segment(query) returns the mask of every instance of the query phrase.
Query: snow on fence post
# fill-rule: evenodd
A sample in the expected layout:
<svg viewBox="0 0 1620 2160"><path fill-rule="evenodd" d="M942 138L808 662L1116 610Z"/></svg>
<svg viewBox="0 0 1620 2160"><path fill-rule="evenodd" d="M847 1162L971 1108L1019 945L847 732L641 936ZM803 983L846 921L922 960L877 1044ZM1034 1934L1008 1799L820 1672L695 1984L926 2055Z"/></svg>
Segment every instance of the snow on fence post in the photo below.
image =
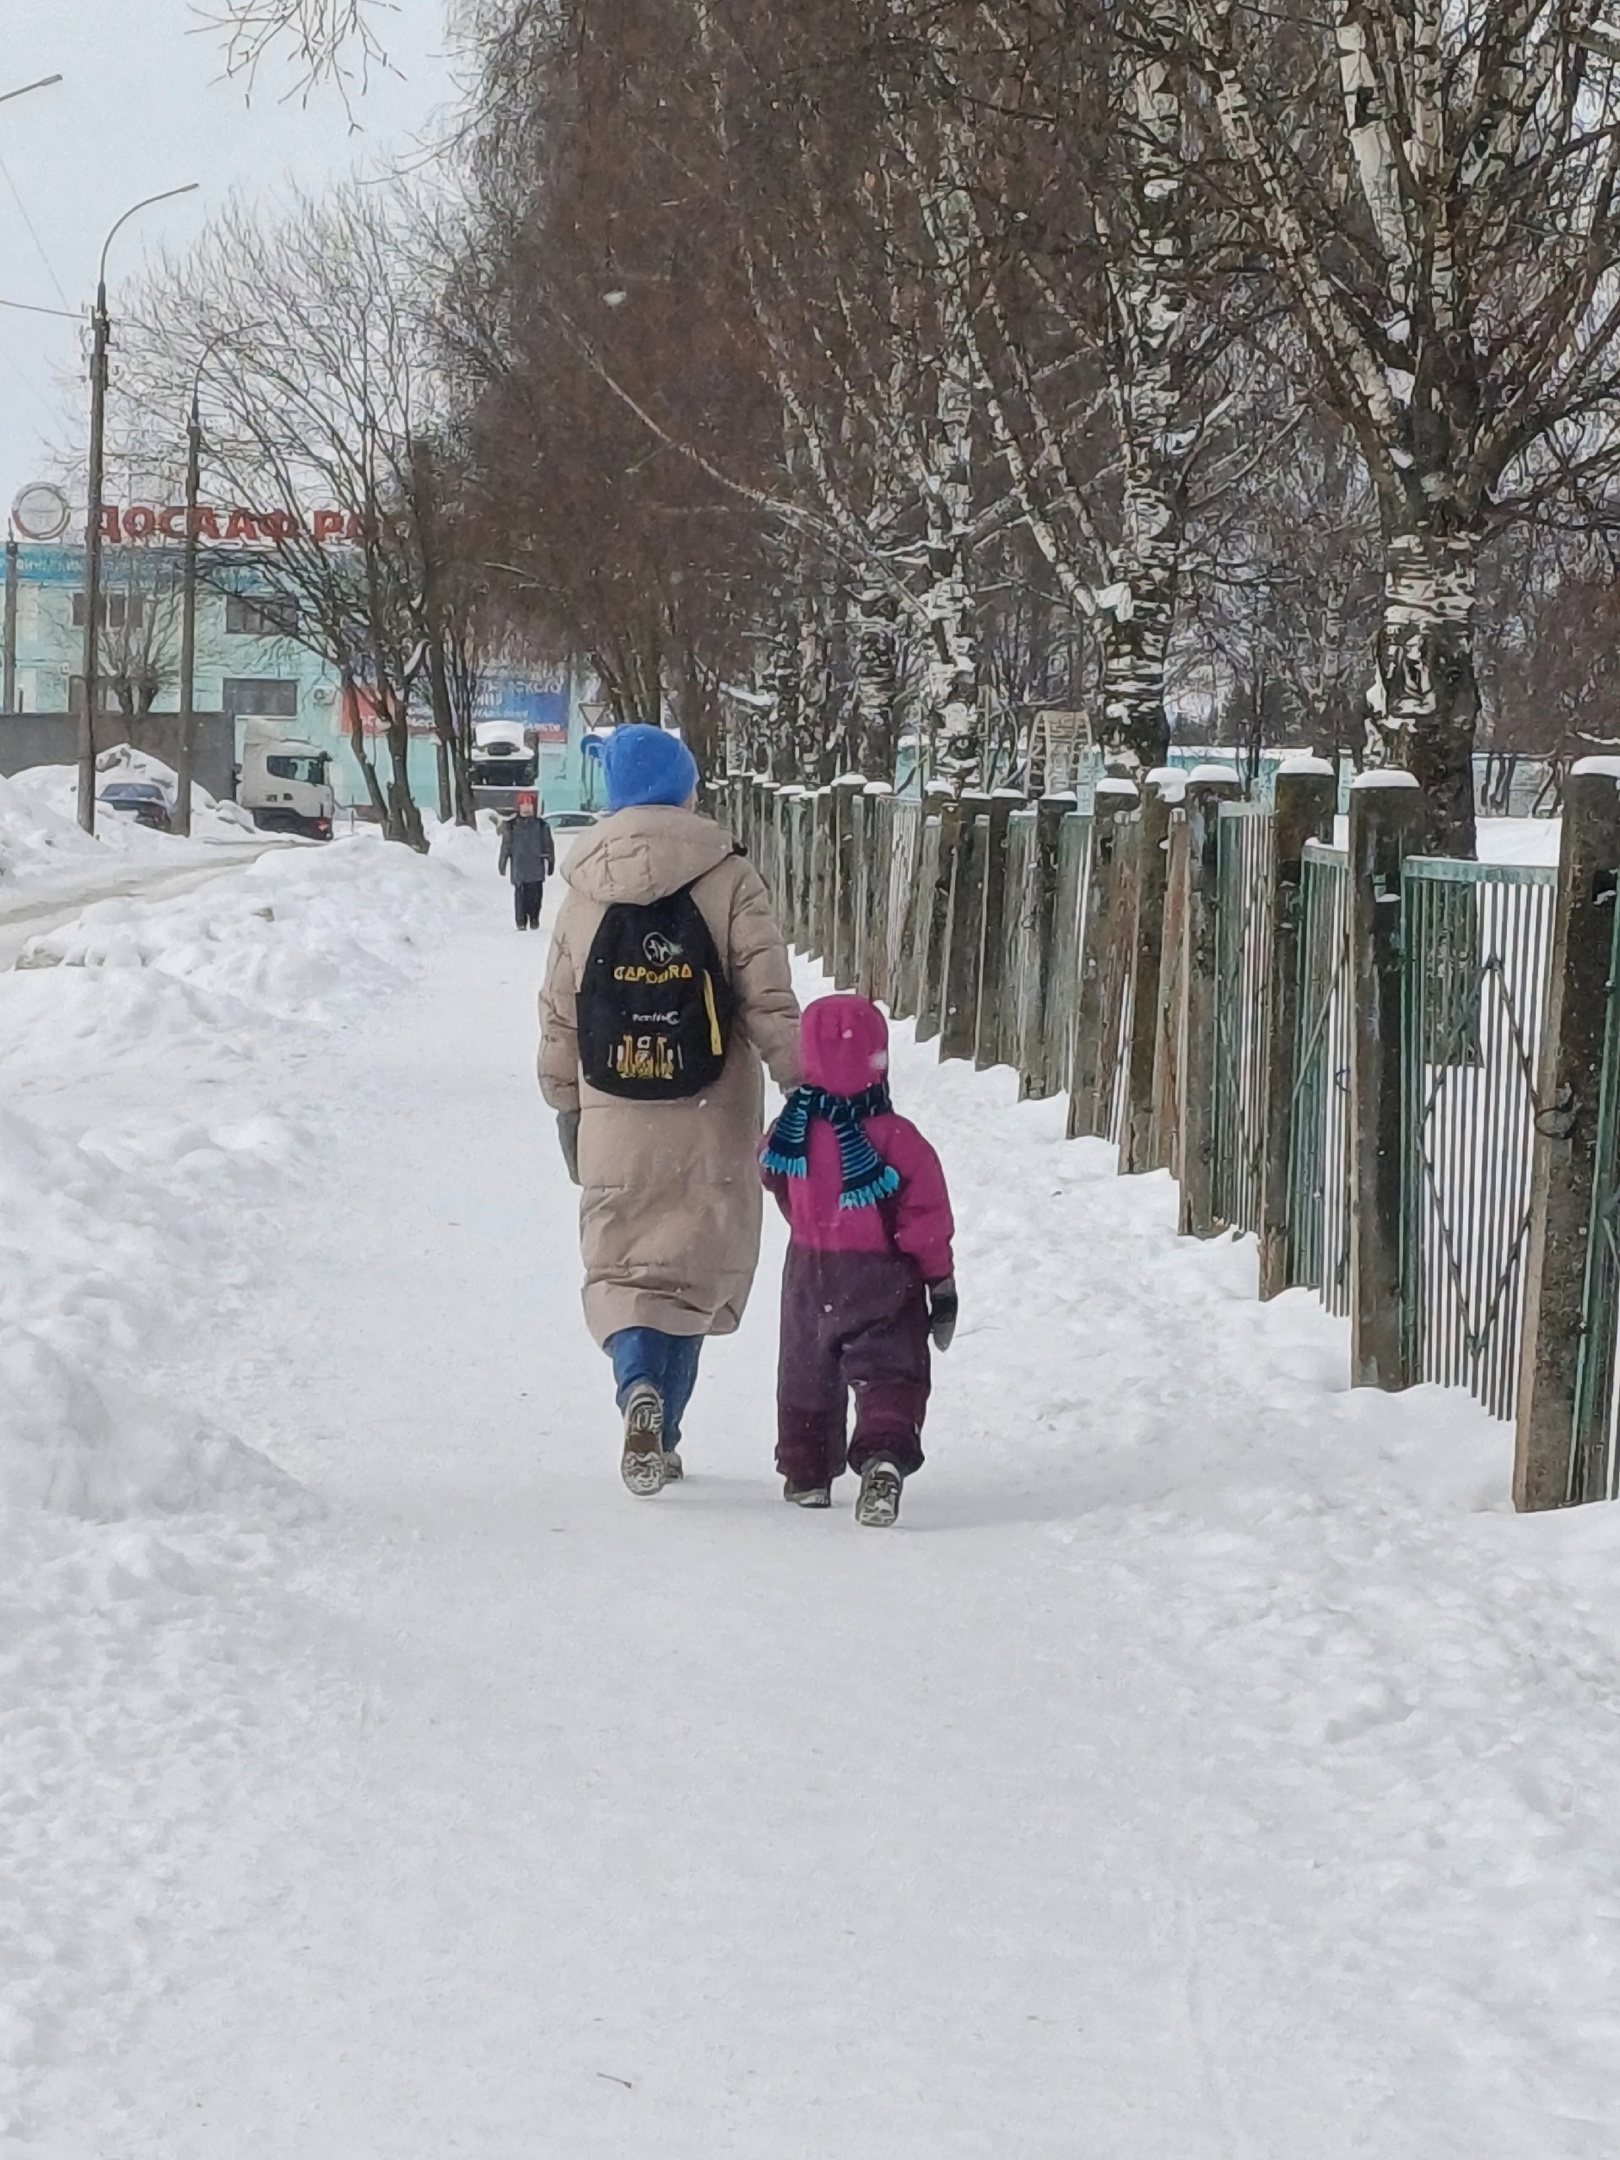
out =
<svg viewBox="0 0 1620 2160"><path fill-rule="evenodd" d="M1130 1031L1124 1054L1127 1062L1126 1089L1119 1166L1120 1174L1134 1174L1159 1167L1154 1150L1155 1069L1159 1038L1172 810L1183 800L1184 775L1168 766L1147 773L1139 823L1136 864L1133 981Z"/></svg>
<svg viewBox="0 0 1620 2160"><path fill-rule="evenodd" d="M940 1023L940 1059L972 1059L976 1048L990 828L990 796L964 793L958 804L959 820L951 853L951 876Z"/></svg>
<svg viewBox="0 0 1620 2160"><path fill-rule="evenodd" d="M1104 777L1095 785L1089 865L1082 925L1074 1057L1067 1128L1068 1138L1107 1133L1109 1106L1105 1053L1110 958L1118 943L1118 912L1126 897L1119 892L1118 862L1123 839L1119 826L1137 809L1138 791L1129 779Z"/></svg>
<svg viewBox="0 0 1620 2160"><path fill-rule="evenodd" d="M1024 898L1025 933L1018 946L1020 979L1013 1008L1018 1022L1018 1037L1012 1049L1020 1074L1019 1100L1043 1099L1057 1092L1063 1079L1054 1073L1049 1048L1051 1038L1049 1010L1057 991L1055 976L1060 844L1064 820L1075 807L1074 797L1046 796L1037 801L1028 888Z"/></svg>
<svg viewBox="0 0 1620 2160"><path fill-rule="evenodd" d="M944 978L949 939L951 891L961 818L961 803L946 789L933 788L925 797L923 835L918 859L916 917L916 1041L932 1040L939 1035L944 1001Z"/></svg>
<svg viewBox="0 0 1620 2160"><path fill-rule="evenodd" d="M1620 760L1596 758L1577 761L1566 781L1547 1014L1540 1051L1531 1181L1531 1209L1517 1415L1514 1502L1524 1512L1608 1497L1610 1486L1610 1410L1615 1371L1615 1271L1605 1263L1605 1203L1615 1173L1603 1129L1613 1121L1612 1023L1617 872L1620 868Z"/></svg>
<svg viewBox="0 0 1620 2160"><path fill-rule="evenodd" d="M1353 1384L1399 1391L1410 1383L1403 1344L1401 1258L1404 1076L1402 922L1404 857L1420 850L1428 806L1413 774L1385 768L1363 773L1352 782L1349 815L1351 1063L1350 1088L1351 1218L1350 1298Z"/></svg>
<svg viewBox="0 0 1620 2160"><path fill-rule="evenodd" d="M1187 858L1184 906L1184 958L1179 1155L1179 1233L1207 1239L1223 1229L1214 1212L1214 1127L1218 975L1218 883L1220 803L1241 799L1241 782L1233 768L1212 764L1193 768L1186 781Z"/></svg>
<svg viewBox="0 0 1620 2160"><path fill-rule="evenodd" d="M830 925L826 969L839 991L852 990L856 979L856 893L859 841L858 825L861 798L866 782L860 774L845 774L833 783L831 827L833 833Z"/></svg>
<svg viewBox="0 0 1620 2160"><path fill-rule="evenodd" d="M1289 1211L1291 1146L1296 1103L1304 846L1309 839L1331 841L1337 804L1337 775L1327 760L1300 757L1286 760L1275 775L1274 788L1270 964L1261 1034L1265 1064L1265 1113L1259 1219L1259 1296L1267 1301L1289 1286Z"/></svg>
<svg viewBox="0 0 1620 2160"><path fill-rule="evenodd" d="M985 1070L1003 1061L1004 989L1006 978L1006 917L1009 904L1016 905L1016 897L1009 894L1008 856L1011 815L1024 807L1025 798L1019 790L998 790L990 799L983 922L979 974L979 999L975 1025L974 1054L976 1069Z"/></svg>

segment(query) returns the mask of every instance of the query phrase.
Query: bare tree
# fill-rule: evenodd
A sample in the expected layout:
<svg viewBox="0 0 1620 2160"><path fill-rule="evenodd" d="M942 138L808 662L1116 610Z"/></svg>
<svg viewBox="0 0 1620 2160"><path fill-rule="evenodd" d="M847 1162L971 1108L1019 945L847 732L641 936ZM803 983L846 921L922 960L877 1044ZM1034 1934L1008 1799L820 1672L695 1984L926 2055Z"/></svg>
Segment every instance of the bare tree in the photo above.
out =
<svg viewBox="0 0 1620 2160"><path fill-rule="evenodd" d="M1480 550L1503 526L1620 461L1614 418L1620 386L1620 73L1589 46L1599 0L1335 0L1320 12L1288 6L1252 13L1230 0L1186 0L1185 25L1229 162L1224 184L1289 302L1329 405L1356 439L1376 496L1381 523L1384 588L1368 755L1411 765L1432 805L1433 840L1453 851L1474 851L1472 756L1479 710L1474 643Z"/></svg>
<svg viewBox="0 0 1620 2160"><path fill-rule="evenodd" d="M426 285L410 199L355 185L265 223L238 205L221 214L190 255L155 272L134 308L128 358L147 414L182 410L186 381L201 379L205 438L215 470L241 500L262 508L254 577L284 602L292 633L320 655L344 685L356 755L391 836L420 847L424 838L409 774L412 698L436 643L466 630L465 610L457 617L433 443L446 421L443 388L428 339ZM424 684L447 753L460 742L434 668ZM358 715L368 706L382 728L391 770L381 783ZM336 509L339 531L322 524L320 511ZM464 784L456 798L468 815Z"/></svg>
<svg viewBox="0 0 1620 2160"><path fill-rule="evenodd" d="M298 71L299 86L306 94L325 83L334 82L346 90L371 67L387 61L378 18L394 11L391 0L220 0L218 5L198 11L224 37L227 72L252 82L267 59L278 52L288 56Z"/></svg>

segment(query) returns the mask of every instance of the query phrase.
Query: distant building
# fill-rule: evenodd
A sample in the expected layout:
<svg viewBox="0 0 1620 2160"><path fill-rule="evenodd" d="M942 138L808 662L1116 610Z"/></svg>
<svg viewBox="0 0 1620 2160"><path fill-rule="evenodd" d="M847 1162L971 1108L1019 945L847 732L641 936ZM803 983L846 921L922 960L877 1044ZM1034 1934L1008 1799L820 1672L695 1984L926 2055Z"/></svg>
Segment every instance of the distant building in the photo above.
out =
<svg viewBox="0 0 1620 2160"><path fill-rule="evenodd" d="M224 713L236 721L239 754L243 722L252 719L284 723L287 733L331 749L339 803L363 805L367 789L349 743L348 722L338 677L300 638L296 604L267 590L246 550L239 565L223 573L213 564L198 597L194 709ZM179 707L179 546L107 546L103 558L103 650L99 706L174 713ZM85 620L85 553L81 544L21 544L16 551L15 711L32 714L77 712L83 703L82 661ZM576 690L495 676L479 686L478 718L515 718L534 730L542 793L552 809L576 810L583 795L585 727ZM437 801L437 760L430 719L413 712L410 769L414 795L428 808ZM359 715L367 736L380 736L383 725L362 695ZM387 781L387 746L375 742L379 770Z"/></svg>

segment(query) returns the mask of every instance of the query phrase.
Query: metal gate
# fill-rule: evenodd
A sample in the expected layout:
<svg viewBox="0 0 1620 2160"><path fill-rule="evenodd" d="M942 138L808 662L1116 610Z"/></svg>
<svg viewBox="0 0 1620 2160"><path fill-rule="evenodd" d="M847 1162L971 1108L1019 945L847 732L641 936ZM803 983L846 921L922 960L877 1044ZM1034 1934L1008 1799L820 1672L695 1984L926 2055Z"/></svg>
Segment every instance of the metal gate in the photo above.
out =
<svg viewBox="0 0 1620 2160"><path fill-rule="evenodd" d="M1272 933L1270 899L1274 853L1274 822L1262 804L1239 802L1220 804L1217 840L1217 912L1212 1204L1216 1218L1244 1232L1258 1234L1266 1127L1266 1031Z"/></svg>
<svg viewBox="0 0 1620 2160"><path fill-rule="evenodd" d="M1349 1311L1351 1179L1349 1086L1352 1045L1349 969L1350 885L1346 852L1312 840L1306 843L1302 873L1297 1040L1289 1170L1289 1283L1318 1289L1328 1311L1344 1317Z"/></svg>
<svg viewBox="0 0 1620 2160"><path fill-rule="evenodd" d="M1408 857L1403 874L1403 1013L1405 1094L1402 1226L1402 1317L1407 1370L1412 1378L1465 1386L1498 1418L1514 1414L1529 1229L1536 1058L1546 1007L1557 876L1554 868Z"/></svg>

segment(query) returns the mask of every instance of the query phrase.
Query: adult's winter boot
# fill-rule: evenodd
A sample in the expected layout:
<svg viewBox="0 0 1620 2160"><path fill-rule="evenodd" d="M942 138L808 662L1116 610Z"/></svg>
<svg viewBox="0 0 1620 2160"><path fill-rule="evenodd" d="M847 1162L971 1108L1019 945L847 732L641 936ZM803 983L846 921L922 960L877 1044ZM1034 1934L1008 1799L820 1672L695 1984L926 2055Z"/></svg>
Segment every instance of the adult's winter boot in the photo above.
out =
<svg viewBox="0 0 1620 2160"><path fill-rule="evenodd" d="M897 1521L903 1480L895 1463L887 1457L874 1457L862 1468L860 1488L855 1505L855 1519L858 1524L870 1527L890 1527Z"/></svg>
<svg viewBox="0 0 1620 2160"><path fill-rule="evenodd" d="M667 1478L662 1441L664 1409L661 1391L650 1381L642 1380L632 1385L624 1405L624 1440L620 1474L628 1490L640 1498L659 1494Z"/></svg>

